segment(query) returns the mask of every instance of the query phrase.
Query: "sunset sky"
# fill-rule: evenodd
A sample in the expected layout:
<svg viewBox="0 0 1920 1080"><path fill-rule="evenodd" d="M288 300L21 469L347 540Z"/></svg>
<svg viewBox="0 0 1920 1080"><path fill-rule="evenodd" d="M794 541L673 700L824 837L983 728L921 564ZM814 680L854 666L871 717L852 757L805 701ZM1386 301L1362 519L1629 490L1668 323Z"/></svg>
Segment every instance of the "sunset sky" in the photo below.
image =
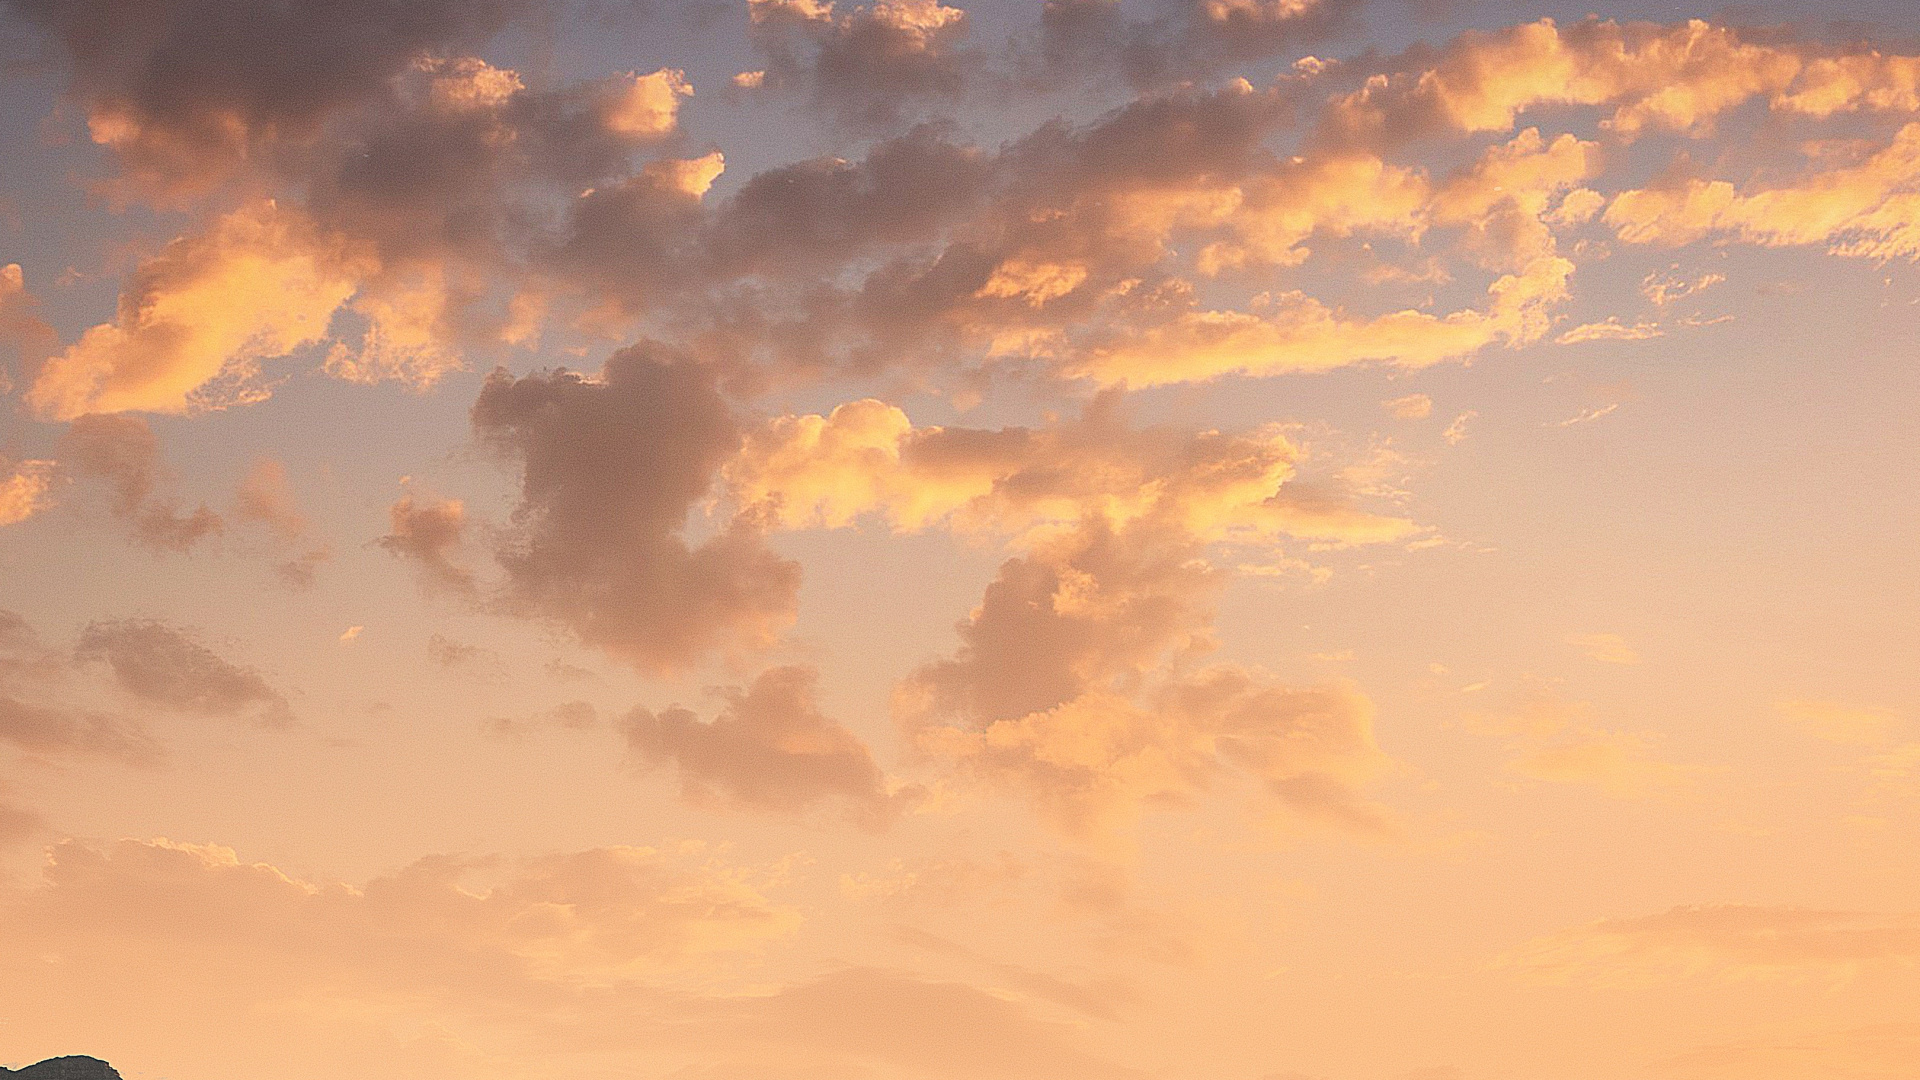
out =
<svg viewBox="0 0 1920 1080"><path fill-rule="evenodd" d="M51 0L0 0L0 1065L85 1053L147 1080L1908 1080L1920 1062L1920 14L1911 0L1758 0L1726 7L1543 0Z"/></svg>

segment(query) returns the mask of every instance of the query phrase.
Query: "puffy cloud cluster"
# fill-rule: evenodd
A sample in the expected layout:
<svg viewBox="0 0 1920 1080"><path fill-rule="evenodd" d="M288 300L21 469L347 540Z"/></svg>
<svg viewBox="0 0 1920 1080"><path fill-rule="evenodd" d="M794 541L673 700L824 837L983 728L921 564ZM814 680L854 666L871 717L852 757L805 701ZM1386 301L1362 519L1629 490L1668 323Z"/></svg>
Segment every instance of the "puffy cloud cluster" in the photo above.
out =
<svg viewBox="0 0 1920 1080"><path fill-rule="evenodd" d="M1779 112L1820 117L1853 110L1909 111L1916 107L1914 57L1887 56L1868 48L1840 51L1809 43L1784 42L1696 19L1668 25L1589 18L1563 27L1550 19L1495 30L1464 33L1422 64L1380 73L1335 104L1333 129L1357 140L1404 139L1443 131L1480 132L1511 130L1520 114L1545 106L1610 107L1606 127L1627 139L1651 131L1705 132L1732 110L1759 97Z"/></svg>
<svg viewBox="0 0 1920 1080"><path fill-rule="evenodd" d="M29 397L47 417L120 409L178 411L257 399L263 360L326 343L324 368L343 378L428 384L463 363L466 349L532 344L553 324L667 333L718 359L807 375L825 364L917 366L925 372L1030 364L1056 376L1131 386L1386 363L1421 366L1546 339L1576 267L1556 239L1599 213L1630 241L1726 236L1762 243L1829 242L1858 255L1910 253L1903 140L1862 165L1790 188L1743 194L1718 181L1608 196L1595 189L1611 148L1664 131L1701 135L1748 100L1799 121L1912 108L1914 58L1766 38L1707 23L1540 22L1463 35L1442 47L1347 63L1305 62L1262 88L1240 78L1206 91L1188 83L1141 96L1088 124L1053 121L992 151L957 143L952 125L932 124L875 141L860 160L809 159L763 171L723 198L708 198L725 158L668 154L690 86L676 68L541 88L452 46L485 36L514 13L500 4L464 11L438 37L382 8L366 41L347 41L328 16L314 33L369 85L302 76L314 86L259 87L251 64L175 38L224 10L216 0L176 0L122 26L106 20L104 0L67 12L27 5L76 55L76 91L134 172L173 160L152 147L223 132L248 152L193 158L245 163L247 197L136 270L115 321L94 327L45 366ZM769 58L758 85L801 89L815 105L891 124L905 103L963 93L965 13L929 0L839 6L802 0L754 0L746 21ZM1133 24L1108 0L1062 0L1042 14L1043 54L1118 62L1142 85L1280 51L1347 14L1339 0L1180 0ZM1359 246L1383 283L1406 278L1400 259L1426 260L1437 286L1472 272L1448 292L1388 288L1368 311L1323 295L1322 254ZM1419 163L1423 137L1452 140L1478 160L1445 175ZM132 77L147 65L183 64L177 102ZM1519 128L1522 118L1559 123L1577 105L1596 138Z"/></svg>
<svg viewBox="0 0 1920 1080"><path fill-rule="evenodd" d="M40 459L29 459L16 461L0 461L0 526L16 524L30 518L50 504L50 492L54 477L54 462Z"/></svg>
<svg viewBox="0 0 1920 1080"><path fill-rule="evenodd" d="M1383 817L1361 791L1388 763L1373 739L1371 703L1350 687L1293 688L1236 665L1198 663L1211 644L1209 600L1219 580L1192 548L1140 527L1118 530L1090 521L1004 563L978 608L959 627L962 646L954 657L922 667L896 689L895 714L920 750L1033 802L1049 821L1070 835L1103 842L1147 807L1184 804L1236 776L1254 779L1283 806L1302 816L1372 830L1384 827Z"/></svg>
<svg viewBox="0 0 1920 1080"><path fill-rule="evenodd" d="M1130 427L1110 398L1097 402L1080 419L1039 428L978 429L913 425L903 410L872 398L843 404L827 415L784 415L751 433L724 472L735 497L785 527L844 527L870 516L904 532L940 526L981 534L1032 537L1095 518L1115 529L1158 530L1183 542L1268 544L1283 536L1364 542L1404 538L1417 530L1411 521L1370 513L1348 499L1299 498L1289 484L1304 453L1278 424L1241 434Z"/></svg>
<svg viewBox="0 0 1920 1080"><path fill-rule="evenodd" d="M1129 20L1119 0L1048 0L1043 9L1039 51L1048 71L1114 72L1138 89L1198 79L1285 55L1304 43L1344 28L1361 5L1355 0L1170 0L1152 5L1148 17Z"/></svg>
<svg viewBox="0 0 1920 1080"><path fill-rule="evenodd" d="M1603 218L1624 241L1678 246L1708 238L1768 246L1825 245L1835 254L1881 259L1920 258L1920 123L1903 126L1890 143L1861 161L1815 171L1791 183L1741 190L1726 180L1686 179L1673 186L1627 190L1615 195Z"/></svg>
<svg viewBox="0 0 1920 1080"><path fill-rule="evenodd" d="M558 369L517 378L500 370L488 379L471 411L476 438L521 470L520 502L492 554L504 575L485 600L501 610L562 625L587 643L650 672L684 667L715 648L762 646L793 617L800 568L764 546L760 521L750 512L736 516L698 540L690 537L692 510L705 499L722 464L736 451L741 437L711 368L646 344L613 355L596 377ZM432 578L469 594L479 588L471 573L452 561L466 520L461 503L421 503L409 494L392 508L393 532L381 541L389 549L422 562Z"/></svg>
<svg viewBox="0 0 1920 1080"><path fill-rule="evenodd" d="M73 67L69 90L85 110L91 137L123 157L129 182L175 192L205 189L250 159L268 155L280 145L313 142L334 114L378 95L421 54L479 44L525 6L516 0L430 0L424 3L359 0L335 4L289 4L262 11L245 0L81 0L12 0L7 7L46 29L61 43Z"/></svg>
<svg viewBox="0 0 1920 1080"><path fill-rule="evenodd" d="M261 362L325 340L332 315L354 292L356 276L337 244L323 240L303 214L265 202L228 214L205 233L176 240L139 267L123 293L119 318L87 330L77 342L45 364L26 398L43 415L67 421L86 414L133 411L178 412L243 403L264 393L257 386Z"/></svg>
<svg viewBox="0 0 1920 1080"><path fill-rule="evenodd" d="M755 87L799 92L813 105L857 124L882 125L899 118L903 105L917 100L950 101L958 97L966 83L967 55L962 46L969 22L965 10L933 0L879 0L867 6L845 6L837 14L832 0L748 0L753 39L767 60Z"/></svg>
<svg viewBox="0 0 1920 1080"><path fill-rule="evenodd" d="M750 435L725 473L735 497L786 528L843 527L871 517L902 531L941 527L1008 539L1017 548L961 630L962 651L915 673L896 691L896 715L921 750L1032 799L1052 822L1074 835L1103 839L1149 804L1183 802L1234 773L1256 778L1283 804L1308 815L1377 827L1379 816L1358 793L1386 762L1372 741L1370 704L1350 687L1295 689L1239 667L1196 663L1211 646L1209 604L1224 577L1205 560L1210 547L1224 543L1269 547L1285 535L1358 543L1406 538L1416 530L1409 521L1370 513L1333 491L1298 495L1289 487L1302 453L1277 426L1239 435L1129 426L1108 398L1079 419L1037 429L916 428L900 409L872 400L847 403L829 415L780 416Z"/></svg>

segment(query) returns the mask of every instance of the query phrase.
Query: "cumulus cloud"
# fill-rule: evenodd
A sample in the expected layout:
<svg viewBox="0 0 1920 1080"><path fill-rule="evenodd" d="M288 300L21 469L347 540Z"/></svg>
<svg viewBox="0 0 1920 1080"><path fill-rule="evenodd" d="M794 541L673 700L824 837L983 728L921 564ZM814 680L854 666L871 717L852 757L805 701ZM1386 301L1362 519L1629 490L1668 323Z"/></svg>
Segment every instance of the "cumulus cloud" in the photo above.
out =
<svg viewBox="0 0 1920 1080"><path fill-rule="evenodd" d="M1920 122L1903 126L1890 143L1857 163L1819 170L1787 184L1754 186L1743 192L1726 180L1686 179L1673 186L1626 190L1614 197L1603 218L1624 241L1674 246L1709 238L1731 237L1760 246L1823 245L1835 254L1877 259L1920 258L1920 196L1913 189L1920 180Z"/></svg>
<svg viewBox="0 0 1920 1080"><path fill-rule="evenodd" d="M560 623L584 641L649 671L682 667L713 648L762 646L791 618L799 579L799 567L765 548L759 523L751 514L735 517L701 540L689 539L690 517L740 438L713 371L653 346L636 346L611 357L596 378L559 369L518 378L499 371L489 378L472 410L477 438L521 467L521 501L495 556L505 575L497 603L507 610Z"/></svg>
<svg viewBox="0 0 1920 1080"><path fill-rule="evenodd" d="M1357 0L1173 0L1153 6L1147 18L1129 19L1119 0L1048 0L1043 9L1039 54L1049 70L1071 69L1117 73L1135 88L1147 88L1181 80L1196 79L1281 56L1303 44L1343 28L1360 6Z"/></svg>
<svg viewBox="0 0 1920 1080"><path fill-rule="evenodd" d="M223 519L203 504L186 511L177 499L161 493L161 484L169 475L156 436L144 419L113 415L89 415L76 418L58 442L57 456L62 467L75 478L102 482L110 493L109 508L114 517L129 527L138 541L159 550L185 551L224 530Z"/></svg>
<svg viewBox="0 0 1920 1080"><path fill-rule="evenodd" d="M26 398L43 416L68 421L84 414L135 411L179 413L244 403L264 394L257 384L261 362L323 340L334 311L356 291L353 274L342 265L345 255L298 212L261 202L228 215L203 234L183 237L140 266L122 295L119 318L87 330L77 342L45 363Z"/></svg>
<svg viewBox="0 0 1920 1080"><path fill-rule="evenodd" d="M287 700L257 672L234 665L200 643L189 632L153 619L89 623L82 633L74 651L78 660L104 662L111 670L117 685L142 702L207 716L237 716L252 713L264 722L285 723L291 718Z"/></svg>
<svg viewBox="0 0 1920 1080"><path fill-rule="evenodd" d="M51 502L50 492L55 474L55 462L35 459L12 461L0 459L0 526L16 524L26 520L47 507Z"/></svg>
<svg viewBox="0 0 1920 1080"><path fill-rule="evenodd" d="M1464 34L1440 47L1337 63L1308 58L1263 87L1243 79L1199 90L1194 74L1288 50L1305 35L1337 27L1353 6L1343 0L1175 0L1133 23L1107 0L1059 0L1041 15L1049 71L1082 61L1121 65L1152 91L1089 123L1054 120L991 151L957 143L954 125L930 125L872 146L862 161L816 158L770 168L722 200L707 196L724 163L718 151L634 162L636 150L669 151L689 87L679 68L543 87L463 51L514 16L517 4L482 4L434 31L379 10L366 41L348 40L333 12L277 15L273 30L310 18L316 51L375 81L357 85L307 72L286 86L257 86L258 69L206 46L269 28L185 37L223 12L222 0L173 0L121 25L102 0L67 12L27 5L76 55L76 91L129 170L165 167L167 141L245 148L195 157L251 170L239 208L203 224L134 272L117 319L93 328L44 366L30 394L49 417L119 409L192 410L256 399L270 388L261 366L286 352L326 344L325 369L347 379L430 385L476 349L531 344L547 326L640 328L802 377L825 365L912 365L965 379L985 365L1035 366L1056 376L1129 387L1380 363L1423 366L1544 339L1576 269L1557 239L1599 213L1627 240L1670 243L1708 235L1768 244L1822 242L1859 255L1908 253L1904 141L1851 171L1797 188L1599 191L1613 148L1657 131L1702 136L1749 101L1796 122L1908 108L1916 60L1706 24L1536 23ZM748 30L769 57L760 86L799 90L817 105L872 119L965 91L964 11L929 0L883 0L867 5L754 0ZM1388 281L1399 253L1427 264L1419 280L1459 287L1362 306L1316 289L1326 254L1357 246ZM1463 164L1444 175L1408 157L1421 136L1450 140ZM170 99L141 80L171 64L191 82ZM1567 341L1617 335L1617 315L1570 332ZM1584 125L1593 137L1521 127L1522 120Z"/></svg>
<svg viewBox="0 0 1920 1080"><path fill-rule="evenodd" d="M1260 781L1279 803L1307 815L1377 829L1383 820L1358 792L1385 764L1370 735L1371 706L1351 687L1291 688L1242 667L1193 663L1212 647L1210 603L1226 576L1206 559L1214 546L1270 548L1288 536L1355 544L1403 539L1417 531L1409 521L1367 511L1339 487L1295 491L1296 467L1305 455L1278 425L1238 434L1129 425L1111 398L1097 401L1080 418L1037 428L975 429L914 426L902 410L875 400L850 402L825 415L779 416L749 435L725 474L734 497L786 528L842 527L873 519L903 532L936 527L1003 539L1016 549L960 631L963 647L954 658L925 666L896 689L895 715L920 751L986 783L1032 798L1048 820L1074 836L1103 841L1148 806L1186 802L1232 775Z"/></svg>
<svg viewBox="0 0 1920 1080"><path fill-rule="evenodd" d="M516 0L435 0L402 6L375 0L319 5L287 5L263 12L244 0L175 0L134 4L119 0L15 0L8 6L41 26L60 42L74 66L70 91L85 110L92 139L120 155L129 181L170 192L203 190L252 158L270 155L278 144L310 142L336 112L377 95L418 56L479 43L525 6Z"/></svg>
<svg viewBox="0 0 1920 1080"><path fill-rule="evenodd" d="M1426 61L1373 79L1337 103L1338 128L1355 139L1404 138L1443 131L1476 132L1511 130L1520 115L1547 105L1610 108L1603 126L1625 139L1653 131L1704 132L1729 111L1760 97L1782 112L1816 115L1861 108L1895 111L1911 108L1902 90L1912 59L1886 57L1865 48L1836 55L1819 45L1774 41L1697 19L1668 25L1589 18L1563 27L1550 19L1500 29L1464 33Z"/></svg>
<svg viewBox="0 0 1920 1080"><path fill-rule="evenodd" d="M1278 803L1303 816L1371 830L1384 828L1384 817L1360 792L1387 764L1373 739L1371 703L1351 687L1292 688L1235 665L1195 666L1209 646L1210 596L1219 581L1190 545L1140 529L1118 531L1092 520L1004 563L977 610L958 627L963 646L953 658L926 665L895 689L895 715L921 751L984 782L1025 796L1050 822L1070 835L1103 842L1147 808L1190 803L1208 788L1239 775L1259 782Z"/></svg>
<svg viewBox="0 0 1920 1080"><path fill-rule="evenodd" d="M883 0L857 7L813 0L748 0L753 40L767 61L754 86L796 92L815 105L856 124L879 125L898 119L904 106L919 101L949 101L959 96L966 82L967 55L962 48L969 18L963 9L932 0Z"/></svg>
<svg viewBox="0 0 1920 1080"><path fill-rule="evenodd" d="M1317 499L1295 498L1289 486L1305 453L1279 424L1235 434L1130 426L1113 399L1097 400L1079 419L1037 428L977 429L913 425L903 410L872 398L843 404L827 415L779 416L751 434L724 472L734 496L786 528L845 527L870 516L903 532L935 527L1018 538L1096 516L1118 528L1140 523L1199 541L1269 544L1284 536L1364 542L1404 538L1417 530L1409 520L1367 511L1342 492L1325 492Z"/></svg>
<svg viewBox="0 0 1920 1080"><path fill-rule="evenodd" d="M677 706L657 713L637 708L622 722L626 738L639 759L653 765L674 764L686 795L697 802L720 798L745 806L769 811L796 812L825 799L840 798L856 819L878 827L896 815L915 797L911 788L895 795L866 745L846 727L822 714L816 702L817 673L804 667L781 667L762 672L748 688L722 691L723 705L715 719L703 723L691 710Z"/></svg>
<svg viewBox="0 0 1920 1080"><path fill-rule="evenodd" d="M471 594L475 588L474 574L456 560L464 541L467 523L464 505L460 500L425 498L409 493L394 503L389 510L390 532L377 540L379 545L391 552L414 561L420 568L428 586L447 589L460 594Z"/></svg>
<svg viewBox="0 0 1920 1080"><path fill-rule="evenodd" d="M0 367L0 392L11 389L16 380L13 375L34 371L57 344L57 334L40 316L37 298L27 290L23 268L17 263L0 265L0 345L10 346L17 356L18 364L11 373L7 367Z"/></svg>

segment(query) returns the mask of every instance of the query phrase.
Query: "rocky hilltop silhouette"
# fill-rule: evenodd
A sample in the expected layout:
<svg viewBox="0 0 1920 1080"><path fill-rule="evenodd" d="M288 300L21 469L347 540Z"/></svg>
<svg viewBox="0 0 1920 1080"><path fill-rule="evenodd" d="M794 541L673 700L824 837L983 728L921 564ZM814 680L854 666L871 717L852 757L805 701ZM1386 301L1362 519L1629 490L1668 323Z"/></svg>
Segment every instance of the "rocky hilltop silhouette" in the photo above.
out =
<svg viewBox="0 0 1920 1080"><path fill-rule="evenodd" d="M19 1070L11 1070L0 1066L0 1077L22 1080L122 1080L120 1074L107 1063L95 1058L84 1056L66 1056L46 1060Z"/></svg>

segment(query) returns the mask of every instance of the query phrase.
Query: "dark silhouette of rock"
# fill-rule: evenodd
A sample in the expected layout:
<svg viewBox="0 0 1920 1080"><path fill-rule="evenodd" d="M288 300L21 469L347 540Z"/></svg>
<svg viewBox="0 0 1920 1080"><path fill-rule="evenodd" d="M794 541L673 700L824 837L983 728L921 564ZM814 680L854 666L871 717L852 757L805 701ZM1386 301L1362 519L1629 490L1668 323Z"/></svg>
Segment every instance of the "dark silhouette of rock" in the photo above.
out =
<svg viewBox="0 0 1920 1080"><path fill-rule="evenodd" d="M45 1060L17 1071L0 1067L0 1077L22 1080L122 1080L120 1074L107 1063L95 1058L84 1056L68 1056Z"/></svg>

